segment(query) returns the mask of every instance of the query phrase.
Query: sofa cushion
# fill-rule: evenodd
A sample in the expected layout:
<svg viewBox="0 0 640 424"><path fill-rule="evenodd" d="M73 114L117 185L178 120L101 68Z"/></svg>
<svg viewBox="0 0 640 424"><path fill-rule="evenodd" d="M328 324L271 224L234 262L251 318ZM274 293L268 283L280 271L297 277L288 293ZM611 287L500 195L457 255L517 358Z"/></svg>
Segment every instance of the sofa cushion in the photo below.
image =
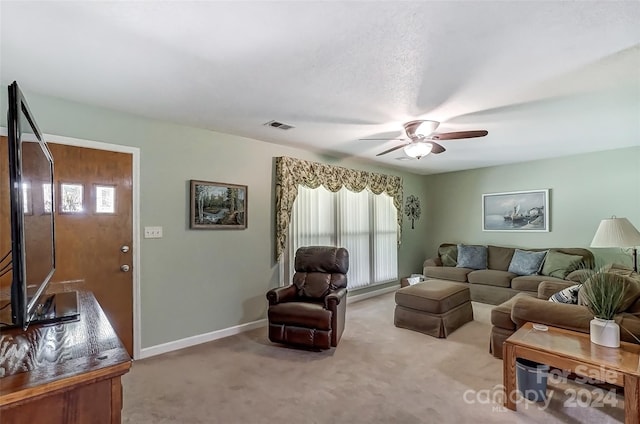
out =
<svg viewBox="0 0 640 424"><path fill-rule="evenodd" d="M440 279L449 280L459 282L467 282L467 275L473 270L468 268L452 267L428 266L423 267L423 273L426 277Z"/></svg>
<svg viewBox="0 0 640 424"><path fill-rule="evenodd" d="M438 250L438 254L442 262L443 266L451 267L455 267L457 264L457 258L458 254L456 245L441 245Z"/></svg>
<svg viewBox="0 0 640 424"><path fill-rule="evenodd" d="M457 244L458 255L456 266L461 268L482 269L487 269L487 250L486 246Z"/></svg>
<svg viewBox="0 0 640 424"><path fill-rule="evenodd" d="M578 283L583 283L586 281L593 271L594 270L588 269L578 269L569 273L565 278L567 280Z"/></svg>
<svg viewBox="0 0 640 424"><path fill-rule="evenodd" d="M554 250L550 250L545 258L541 273L544 275L564 279L568 274L577 269L579 265L582 261L584 257L577 255L570 255L560 252Z"/></svg>
<svg viewBox="0 0 640 424"><path fill-rule="evenodd" d="M636 273L626 277L625 278L627 285L625 290L625 294L621 305L619 311L626 311L631 308L632 305L635 304L638 299L640 299L640 276Z"/></svg>
<svg viewBox="0 0 640 424"><path fill-rule="evenodd" d="M539 284L543 281L550 281L567 282L564 280L558 279L554 277L543 276L539 275L529 275L527 276L518 276L512 279L511 284L511 288L522 291L538 292L538 288Z"/></svg>
<svg viewBox="0 0 640 424"><path fill-rule="evenodd" d="M549 301L558 303L573 304L578 304L578 293L582 285L578 284L566 288L559 291L555 293L549 297Z"/></svg>
<svg viewBox="0 0 640 424"><path fill-rule="evenodd" d="M506 271L486 269L488 270L477 270L470 272L467 276L468 282L474 284L480 284L492 286L505 287L511 287L511 280L517 275Z"/></svg>
<svg viewBox="0 0 640 424"><path fill-rule="evenodd" d="M637 298L635 302L631 304L631 306L625 311L631 314L633 314L637 316L640 316L640 298Z"/></svg>
<svg viewBox="0 0 640 424"><path fill-rule="evenodd" d="M515 251L515 248L510 248L488 245L488 269L504 271L508 271L509 266Z"/></svg>
<svg viewBox="0 0 640 424"><path fill-rule="evenodd" d="M546 255L547 251L536 252L534 251L527 251L516 248L514 254L509 266L508 271L520 275L533 275L538 273Z"/></svg>

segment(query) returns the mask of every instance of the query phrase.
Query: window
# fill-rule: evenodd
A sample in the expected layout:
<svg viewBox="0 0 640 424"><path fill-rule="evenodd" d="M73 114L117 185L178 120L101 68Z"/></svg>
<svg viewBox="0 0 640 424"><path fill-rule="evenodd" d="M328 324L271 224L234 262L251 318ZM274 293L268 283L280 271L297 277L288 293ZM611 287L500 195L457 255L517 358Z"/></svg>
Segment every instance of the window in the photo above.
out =
<svg viewBox="0 0 640 424"><path fill-rule="evenodd" d="M115 186L99 185L95 185L95 212L98 214L111 214L115 213Z"/></svg>
<svg viewBox="0 0 640 424"><path fill-rule="evenodd" d="M314 245L332 245L344 247L350 252L350 265L348 274L348 289L355 289L397 280L397 212L391 197L385 194L376 195L367 190L355 193L343 188L335 194L321 186L315 189L299 186L298 195L293 205L289 241L289 273L293 274L293 258L298 247Z"/></svg>
<svg viewBox="0 0 640 424"><path fill-rule="evenodd" d="M48 214L52 212L53 208L52 201L53 198L52 193L52 185L49 183L42 183L42 187L44 206L43 204L44 212L44 213Z"/></svg>
<svg viewBox="0 0 640 424"><path fill-rule="evenodd" d="M79 213L83 212L83 184L61 183L61 205L60 209L62 213Z"/></svg>

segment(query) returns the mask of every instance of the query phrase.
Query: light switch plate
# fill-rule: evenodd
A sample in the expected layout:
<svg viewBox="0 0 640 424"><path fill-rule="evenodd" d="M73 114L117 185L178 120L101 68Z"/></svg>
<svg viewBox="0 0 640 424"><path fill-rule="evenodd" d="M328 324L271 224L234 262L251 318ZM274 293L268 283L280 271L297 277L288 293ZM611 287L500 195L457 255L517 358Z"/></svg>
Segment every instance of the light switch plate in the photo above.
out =
<svg viewBox="0 0 640 424"><path fill-rule="evenodd" d="M163 228L160 226L150 226L148 227L144 227L144 238L162 238L163 236Z"/></svg>

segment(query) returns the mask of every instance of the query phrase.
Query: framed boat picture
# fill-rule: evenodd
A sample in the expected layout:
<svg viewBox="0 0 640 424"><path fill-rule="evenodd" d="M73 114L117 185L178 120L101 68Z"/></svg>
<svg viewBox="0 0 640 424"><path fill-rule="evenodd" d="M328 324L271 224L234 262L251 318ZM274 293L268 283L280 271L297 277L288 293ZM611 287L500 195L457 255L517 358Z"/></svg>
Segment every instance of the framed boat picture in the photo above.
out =
<svg viewBox="0 0 640 424"><path fill-rule="evenodd" d="M500 231L507 232L511 231L524 232L549 232L549 189L482 194L482 231Z"/></svg>

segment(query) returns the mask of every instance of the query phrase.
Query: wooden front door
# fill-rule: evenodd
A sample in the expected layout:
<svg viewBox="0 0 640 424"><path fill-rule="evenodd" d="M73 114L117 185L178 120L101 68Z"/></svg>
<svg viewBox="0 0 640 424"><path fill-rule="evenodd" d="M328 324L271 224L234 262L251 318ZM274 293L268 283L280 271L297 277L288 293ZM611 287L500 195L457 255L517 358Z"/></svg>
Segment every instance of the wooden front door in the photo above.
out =
<svg viewBox="0 0 640 424"><path fill-rule="evenodd" d="M54 160L54 175L57 193L56 218L56 271L52 281L63 281L82 280L82 288L92 291L128 352L133 357L133 262L132 245L133 239L132 158L131 154L49 143ZM82 191L82 201L77 198Z"/></svg>
<svg viewBox="0 0 640 424"><path fill-rule="evenodd" d="M76 281L70 288L92 291L129 354L133 356L133 243L132 154L49 143L54 160L54 173L56 196L55 230L56 234L56 270L49 286L55 291L56 283ZM11 249L8 188L7 137L0 137L0 173L3 177L0 186L0 252L2 256ZM11 272L0 277L0 291L7 294L11 281Z"/></svg>

